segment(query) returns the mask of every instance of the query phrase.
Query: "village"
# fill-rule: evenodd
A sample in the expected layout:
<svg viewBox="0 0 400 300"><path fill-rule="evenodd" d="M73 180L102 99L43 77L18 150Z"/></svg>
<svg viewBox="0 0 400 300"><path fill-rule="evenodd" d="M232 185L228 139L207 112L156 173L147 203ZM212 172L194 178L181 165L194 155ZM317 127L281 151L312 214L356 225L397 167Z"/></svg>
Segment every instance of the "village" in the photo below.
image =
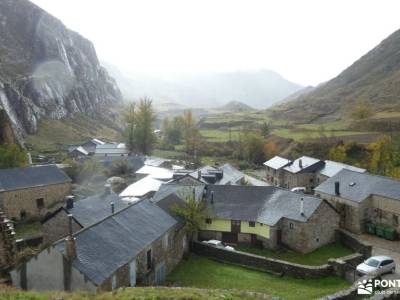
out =
<svg viewBox="0 0 400 300"><path fill-rule="evenodd" d="M169 276L189 260L204 257L227 263L259 268L280 276L305 280L312 282L334 277L345 282L342 290L332 290L331 294L338 294L336 299L355 294L357 287L352 284L370 274L360 272L356 266L372 256L388 256L393 264L385 278L399 278L393 262L400 263L399 221L400 211L400 181L371 174L364 169L333 161L303 156L293 160L275 156L264 163L264 178L255 178L244 173L229 164L189 168L185 162L149 156L131 155L124 143L107 143L95 138L85 143L69 148L69 157L77 164L95 163L101 165L109 176L94 174L78 185L75 178L68 177L70 165L36 164L29 167L0 170L0 198L1 210L0 263L4 282L25 290L48 291L109 291L124 287L171 285ZM82 185L94 183L95 192L90 195L82 194ZM40 228L34 232L19 234L33 224ZM322 260L312 253L324 253Z"/></svg>

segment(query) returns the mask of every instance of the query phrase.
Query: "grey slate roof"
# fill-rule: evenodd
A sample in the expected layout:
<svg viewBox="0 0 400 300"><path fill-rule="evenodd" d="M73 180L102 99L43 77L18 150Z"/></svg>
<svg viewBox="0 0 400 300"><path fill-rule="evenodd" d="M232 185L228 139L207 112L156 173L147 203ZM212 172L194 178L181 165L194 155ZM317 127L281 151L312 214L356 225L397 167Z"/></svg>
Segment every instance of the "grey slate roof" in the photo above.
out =
<svg viewBox="0 0 400 300"><path fill-rule="evenodd" d="M377 195L393 199L400 200L400 181L386 177L378 176L367 173L361 173L344 169L315 188L315 191L331 195L335 195L335 181L339 182L340 195L338 196L346 199L360 203L371 195Z"/></svg>
<svg viewBox="0 0 400 300"><path fill-rule="evenodd" d="M115 193L108 194L101 194L93 196L74 202L74 207L67 211L72 214L76 221L84 227L91 225L111 215L111 202L115 203L114 204L114 211L116 212L128 206L128 202L121 200Z"/></svg>
<svg viewBox="0 0 400 300"><path fill-rule="evenodd" d="M216 184L222 185L231 184L235 184L240 181L244 179L245 175L240 171L229 164L224 164L221 168L220 166L220 170L223 170L223 175L222 179Z"/></svg>
<svg viewBox="0 0 400 300"><path fill-rule="evenodd" d="M332 177L343 169L346 169L357 172L362 173L366 172L366 170L361 168L356 167L346 164L329 160L325 160L325 164L324 167L318 172L321 174L328 177Z"/></svg>
<svg viewBox="0 0 400 300"><path fill-rule="evenodd" d="M277 170L282 168L286 166L291 163L291 160L278 156L276 156L272 158L264 163L264 165L273 169Z"/></svg>
<svg viewBox="0 0 400 300"><path fill-rule="evenodd" d="M291 173L311 172L320 169L324 164L324 162L318 159L306 156L303 156L295 160L290 164L284 167L283 169Z"/></svg>
<svg viewBox="0 0 400 300"><path fill-rule="evenodd" d="M97 145L96 148L95 152L95 156L102 155L107 155L105 154L114 155L124 155L129 153L129 150L127 149L125 144L104 144L100 145Z"/></svg>
<svg viewBox="0 0 400 300"><path fill-rule="evenodd" d="M33 167L23 168L6 169L0 170L0 191L10 191L28 188L44 186L71 182L71 179L61 170L54 165L47 165L43 166L37 166Z"/></svg>
<svg viewBox="0 0 400 300"><path fill-rule="evenodd" d="M315 197L307 196L271 186L269 187L259 186L209 185L207 188L207 207L218 217L224 219L236 220L253 221L272 226L276 224L280 219L285 218L302 222L306 222L320 205L323 200ZM300 208L301 198L304 198L304 216L301 215ZM214 204L211 203L211 195L213 191Z"/></svg>
<svg viewBox="0 0 400 300"><path fill-rule="evenodd" d="M85 228L74 234L76 241L77 258L73 260L72 265L91 280L94 284L99 285L115 273L114 272L134 259L139 253L145 249L155 241L163 236L168 230L176 225L177 221L156 205L147 200L143 200L134 204L95 224ZM66 255L66 242L63 240L58 242L54 245L56 249Z"/></svg>
<svg viewBox="0 0 400 300"><path fill-rule="evenodd" d="M205 185L186 185L170 183L167 183L162 185L161 186L158 191L154 194L152 199L155 203L163 199L169 195L174 194L183 199L187 198L189 194L190 195L193 194L193 189L197 200L199 200L202 198Z"/></svg>

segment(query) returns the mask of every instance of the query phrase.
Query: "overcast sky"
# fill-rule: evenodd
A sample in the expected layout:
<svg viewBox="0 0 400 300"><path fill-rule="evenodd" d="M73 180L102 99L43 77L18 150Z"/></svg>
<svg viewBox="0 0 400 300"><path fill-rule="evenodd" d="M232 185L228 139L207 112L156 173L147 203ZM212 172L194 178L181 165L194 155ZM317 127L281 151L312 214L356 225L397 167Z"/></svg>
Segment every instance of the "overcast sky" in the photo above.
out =
<svg viewBox="0 0 400 300"><path fill-rule="evenodd" d="M79 32L93 42L100 59L109 62L126 71L156 74L175 72L196 72L270 69L279 73L289 80L305 85L314 85L332 78L394 31L400 28L400 0L273 0L241 0L140 0L32 0L37 4L64 22L69 28Z"/></svg>

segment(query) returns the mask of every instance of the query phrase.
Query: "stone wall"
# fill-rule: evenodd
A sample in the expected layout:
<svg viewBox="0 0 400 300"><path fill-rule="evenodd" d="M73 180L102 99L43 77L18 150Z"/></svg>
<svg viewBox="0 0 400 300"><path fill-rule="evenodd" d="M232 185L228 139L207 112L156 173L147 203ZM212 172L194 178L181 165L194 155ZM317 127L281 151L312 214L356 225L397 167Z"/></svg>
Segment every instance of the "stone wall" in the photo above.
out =
<svg viewBox="0 0 400 300"><path fill-rule="evenodd" d="M39 220L44 217L48 213L57 209L58 209L57 204L63 202L65 197L71 193L71 183L65 183L61 184L57 184L39 187L3 192L2 195L2 207L6 215L13 220L21 220L21 213L25 212L26 215L25 220ZM43 208L38 208L37 203L37 199L41 199L42 197L44 204Z"/></svg>
<svg viewBox="0 0 400 300"><path fill-rule="evenodd" d="M192 246L192 251L195 253L206 256L223 261L265 270L271 272L280 273L299 278L319 278L333 275L333 267L327 264L320 266L305 266L260 256L237 251L231 251L220 249L198 242L194 242Z"/></svg>
<svg viewBox="0 0 400 300"><path fill-rule="evenodd" d="M69 220L67 212L65 210L61 209L59 212L42 224L43 242L45 245L49 245L67 236L69 232ZM73 233L74 233L82 229L83 227L73 220Z"/></svg>
<svg viewBox="0 0 400 300"><path fill-rule="evenodd" d="M350 233L342 229L338 229L335 234L336 238L337 241L343 244L351 249L356 252L360 253L366 258L370 257L372 253L372 246L368 245L357 239L357 237Z"/></svg>
<svg viewBox="0 0 400 300"><path fill-rule="evenodd" d="M13 226L5 217L4 213L0 212L0 271L5 270L13 266L16 261L16 252L15 235L14 231Z"/></svg>

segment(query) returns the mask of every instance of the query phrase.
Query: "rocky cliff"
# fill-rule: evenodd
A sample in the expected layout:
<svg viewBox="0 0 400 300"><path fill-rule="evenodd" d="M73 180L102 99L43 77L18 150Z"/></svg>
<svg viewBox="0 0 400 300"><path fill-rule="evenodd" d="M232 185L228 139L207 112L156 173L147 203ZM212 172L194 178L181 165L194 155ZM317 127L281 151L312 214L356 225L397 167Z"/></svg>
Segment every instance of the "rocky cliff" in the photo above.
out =
<svg viewBox="0 0 400 300"><path fill-rule="evenodd" d="M120 91L114 80L100 64L92 43L77 33L69 30L57 19L29 1L23 0L0 0L0 142L8 141L36 131L38 122L43 117L58 119L71 116L78 113L84 113L90 115L98 114L112 116L112 108L121 104L122 98Z"/></svg>

